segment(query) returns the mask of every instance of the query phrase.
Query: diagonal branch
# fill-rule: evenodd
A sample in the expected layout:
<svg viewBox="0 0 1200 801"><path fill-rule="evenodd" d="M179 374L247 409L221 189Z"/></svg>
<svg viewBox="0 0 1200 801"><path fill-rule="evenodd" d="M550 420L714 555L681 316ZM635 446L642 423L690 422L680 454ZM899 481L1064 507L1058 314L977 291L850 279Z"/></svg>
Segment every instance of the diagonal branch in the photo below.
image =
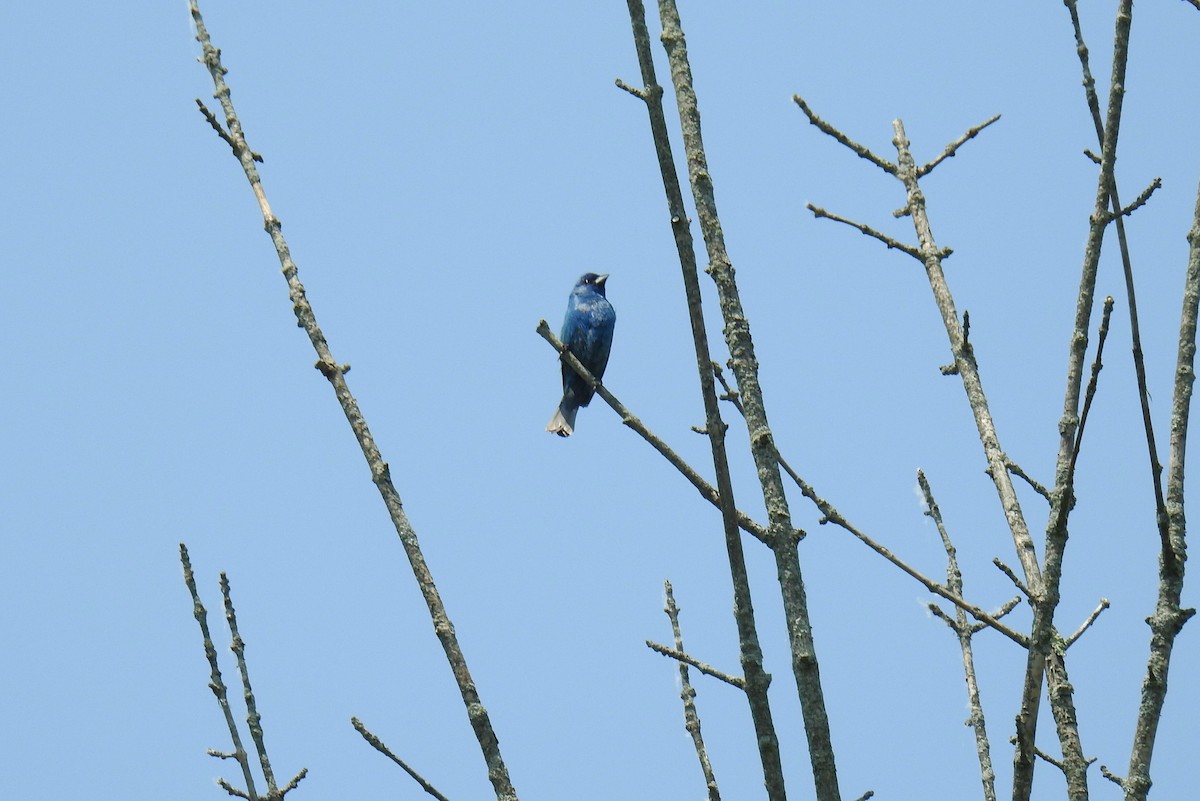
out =
<svg viewBox="0 0 1200 801"><path fill-rule="evenodd" d="M720 492L700 476L698 472L634 415L601 383L579 361L553 333L545 320L541 320L535 331L560 353L560 358L595 389L597 395L621 417L622 423L637 433L685 477L700 493L702 497L718 508L722 508ZM736 525L762 542L767 544L768 536L766 529L743 512L735 509Z"/></svg>
<svg viewBox="0 0 1200 801"><path fill-rule="evenodd" d="M450 801L446 797L402 759L392 752L382 740L368 729L357 717L352 717L351 722L356 731L374 748L400 767L430 795L439 801Z"/></svg>
<svg viewBox="0 0 1200 801"><path fill-rule="evenodd" d="M1068 648L1072 645L1093 625L1104 610L1110 607L1110 601L1106 598L1102 598L1096 608L1081 625L1078 630L1064 641L1064 650Z"/></svg>
<svg viewBox="0 0 1200 801"><path fill-rule="evenodd" d="M795 94L793 99L812 124L820 130L864 159L869 161L891 175L895 175L897 171L896 165L876 155L869 149L851 139L845 134L815 114L801 96Z"/></svg>
<svg viewBox="0 0 1200 801"><path fill-rule="evenodd" d="M745 690L745 679L720 670L691 656L677 648L671 648L650 640L645 640L646 646L657 653L695 667L703 673L717 679L741 690Z"/></svg>
<svg viewBox="0 0 1200 801"><path fill-rule="evenodd" d="M220 138L228 144L236 157L238 151L238 147L231 136L226 132L224 128L215 116L198 97L195 101L201 113ZM263 157L257 153L251 152L251 157L253 161L263 163Z"/></svg>
<svg viewBox="0 0 1200 801"><path fill-rule="evenodd" d="M390 748L358 718L352 717L349 722L354 728L370 746L387 758L393 761L417 783L421 785L421 789L425 791L439 801L451 801L417 772L405 761L392 752Z"/></svg>
<svg viewBox="0 0 1200 801"><path fill-rule="evenodd" d="M701 120L684 36L675 0L659 0L662 40L670 66L692 195L709 262L707 271L716 286L731 366L744 402L749 443L768 516L770 544L775 559L791 653L791 665L802 712L817 801L840 801L836 763L802 571L775 443L766 412L749 321L743 307L716 206L714 186L703 143ZM697 353L700 373L709 374L709 360L702 361Z"/></svg>
<svg viewBox="0 0 1200 801"><path fill-rule="evenodd" d="M788 472L801 489L802 493L816 504L825 516L824 522L832 523L849 532L874 551L924 586L930 592L948 601L980 622L1002 634L1022 647L1028 647L1028 638L1000 621L1001 614L991 614L962 598L960 594L928 578L850 523L831 505L813 491L812 487L789 469Z"/></svg>
<svg viewBox="0 0 1200 801"><path fill-rule="evenodd" d="M1072 335L1069 346L1062 416L1059 423L1059 444L1051 506L1046 529L1042 586L1034 593L1030 649L1017 724L1017 747L1014 754L1014 801L1028 801L1032 792L1035 765L1034 750L1042 681L1044 675L1063 755L1069 796L1087 798L1087 763L1079 738L1073 700L1054 617L1059 602L1062 565L1068 534L1068 516L1074 501L1072 485L1080 410L1080 397L1100 255L1107 226L1104 219L1115 187L1114 168L1124 93L1133 0L1120 0L1116 15L1112 69L1106 119L1101 125L1098 100L1088 99L1102 147L1096 194L1085 248ZM1086 57L1086 49L1078 37L1081 57ZM1066 0L1067 8L1073 8L1073 0Z"/></svg>
<svg viewBox="0 0 1200 801"><path fill-rule="evenodd" d="M898 249L921 262L922 258L920 251L914 247L901 242L866 225L829 212L822 208L810 203L805 206L813 213L816 218L824 218L847 225L856 229L865 235L871 236L882 242L890 249Z"/></svg>
<svg viewBox="0 0 1200 801"><path fill-rule="evenodd" d="M190 9L203 55L202 60L214 81L214 97L220 102L235 155L244 171L262 213L265 228L276 250L299 326L305 330L318 357L317 368L329 381L358 442L412 568L419 588L426 602L434 628L457 683L472 729L476 736L498 801L514 801L517 797L499 748L498 740L487 712L481 701L455 632L425 560L415 532L402 506L401 498L392 481L387 463L383 459L344 375L345 371L334 358L300 280L279 220L271 210L250 149L247 144L224 77L228 71L221 64L219 50L213 46L201 16L197 0L190 0Z"/></svg>
<svg viewBox="0 0 1200 801"><path fill-rule="evenodd" d="M850 533L878 554L923 585L929 591L943 598L974 617L982 624L992 628L1023 647L1027 647L1027 638L998 621L1007 611L994 615L967 601L958 594L926 577L848 521L832 504L818 494L813 487L800 476L780 454L779 464L801 491L802 495L810 500L822 514L821 524L831 523ZM722 398L729 401L740 412L744 413L738 393L732 390L726 381L719 365L713 363L714 373L726 392Z"/></svg>
<svg viewBox="0 0 1200 801"><path fill-rule="evenodd" d="M1159 564L1159 585L1155 611L1147 620L1151 630L1150 645L1130 757L1129 776L1121 783L1128 801L1145 801L1151 785L1150 767L1167 691L1170 664L1176 637L1196 610L1181 607L1186 563L1185 457L1194 387L1198 318L1200 314L1200 191L1198 187L1192 226L1187 236L1189 252L1184 286L1170 424L1170 447L1166 488L1168 539Z"/></svg>
<svg viewBox="0 0 1200 801"><path fill-rule="evenodd" d="M657 80L643 0L627 0L633 38L644 89L632 94L644 102L667 204L671 228L680 264L701 392L721 511L724 536L733 589L733 611L738 632L740 660L746 683L746 696L752 719L769 801L784 801L786 793L779 743L773 720L768 693L770 677L764 668L744 553L738 527L738 517L725 441L727 426L722 420L709 365L712 360L704 318L694 243L684 202L681 184L675 165L663 104L663 90Z"/></svg>
<svg viewBox="0 0 1200 801"><path fill-rule="evenodd" d="M1126 210L1122 210L1110 161L1108 179L1126 287L1133 359L1149 459L1152 485L1155 496L1156 523L1159 533L1163 558L1168 565L1172 565L1174 556L1169 543L1167 513L1162 483L1163 468L1158 456L1149 403L1149 392L1146 377L1131 260L1123 218L1147 200L1160 183L1159 178ZM1064 4L1070 13L1077 51L1080 60L1086 99L1093 121L1098 141L1103 148L1105 142L1105 124L1102 118L1094 80L1090 69L1089 52L1084 40L1076 0L1064 0ZM1123 97L1123 84L1119 93L1114 97ZM1127 40L1123 48L1127 55ZM1114 64L1114 81L1115 73L1118 64ZM1104 167L1102 157L1098 162Z"/></svg>
<svg viewBox="0 0 1200 801"><path fill-rule="evenodd" d="M1031 537L1008 469L1009 461L1000 445L995 425L983 387L973 347L966 337L942 268L944 250L937 245L926 209L925 197L919 185L916 167L902 121L894 120L893 125L900 166L898 177L904 184L907 192L907 209L912 218L919 242L922 261L947 333L956 373L960 376L977 428L988 466L988 472L994 484L1008 523L1025 576L1026 583L1036 593L1041 577Z"/></svg>
<svg viewBox="0 0 1200 801"><path fill-rule="evenodd" d="M958 149L968 141L976 136L986 128L1000 119L1001 115L997 114L981 124L971 128L959 138L948 145L944 151L931 161L917 169L918 178L928 174L941 162L956 155Z"/></svg>
<svg viewBox="0 0 1200 801"><path fill-rule="evenodd" d="M1116 216L1123 217L1128 217L1135 211L1145 205L1153 194L1162 186L1162 181L1161 177L1156 177L1142 193L1137 197L1133 203L1126 207L1120 209Z"/></svg>

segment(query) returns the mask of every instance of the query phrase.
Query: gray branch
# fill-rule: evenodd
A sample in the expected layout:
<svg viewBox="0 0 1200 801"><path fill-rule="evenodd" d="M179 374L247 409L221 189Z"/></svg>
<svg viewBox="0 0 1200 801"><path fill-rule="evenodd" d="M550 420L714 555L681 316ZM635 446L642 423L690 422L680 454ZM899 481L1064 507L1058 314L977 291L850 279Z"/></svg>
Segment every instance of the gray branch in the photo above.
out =
<svg viewBox="0 0 1200 801"><path fill-rule="evenodd" d="M983 791L985 801L996 801L995 774L990 755L990 746L973 657L972 637L977 629L967 621L965 613L960 606L956 611L955 619L951 621L943 613L943 618L956 633L959 641L968 693L969 721L974 733ZM963 593L962 573L957 561L956 551L942 518L940 510L933 496L929 482L923 472L918 470L917 477L926 507L926 514L934 521L947 556L947 585L951 592L961 597Z"/></svg>
<svg viewBox="0 0 1200 801"><path fill-rule="evenodd" d="M751 450L768 515L770 543L776 563L792 657L792 667L799 696L818 801L840 801L836 765L803 578L774 438L767 417L749 323L743 308L716 207L713 183L703 144L700 115L687 54L686 42L674 0L659 0L663 44L668 56L684 144L690 185L709 261L708 272L716 285L731 365L743 403ZM702 374L709 371L707 362L700 366Z"/></svg>
<svg viewBox="0 0 1200 801"><path fill-rule="evenodd" d="M733 610L738 633L741 664L746 683L746 692L769 801L784 801L786 795L780 750L767 691L771 679L763 667L763 657L755 620L748 573L738 527L737 513L725 442L726 424L722 421L709 366L712 360L704 318L694 243L684 203L680 179L676 170L662 101L663 90L657 81L644 7L641 0L627 0L634 43L644 89L631 93L643 101L648 114L652 138L666 197L670 224L680 263L706 421L706 432L710 442L734 598Z"/></svg>
<svg viewBox="0 0 1200 801"><path fill-rule="evenodd" d="M691 736L705 781L708 801L720 801L720 793L702 736L700 719L695 704L695 691L691 684L688 668L688 664L697 664L687 659L681 659L678 663L681 687L680 696L684 707L685 727ZM679 610L675 602L672 586L669 581L664 581L666 604L664 610L670 620L676 652L682 654L684 649L679 620Z"/></svg>
<svg viewBox="0 0 1200 801"><path fill-rule="evenodd" d="M884 171L892 175L896 174L898 166L876 155L868 148L851 139L841 131L816 115L800 95L794 95L793 100L814 126L864 159L871 162Z"/></svg>
<svg viewBox="0 0 1200 801"><path fill-rule="evenodd" d="M1129 774L1121 783L1127 801L1145 801L1151 784L1150 769L1156 737L1165 701L1172 653L1177 636L1196 610L1182 607L1187 544L1186 535L1184 468L1194 382L1198 309L1200 305L1200 191L1198 187L1192 226L1187 236L1189 250L1184 287L1170 425L1170 446L1166 488L1167 538L1160 557L1158 594L1154 612L1147 620L1151 630L1150 646L1131 752Z"/></svg>
<svg viewBox="0 0 1200 801"><path fill-rule="evenodd" d="M720 492L710 484L663 440L652 431L600 382L585 367L554 334L545 320L540 320L536 332L560 353L560 358L595 390L596 394L621 418L622 423L634 431L656 450L698 490L701 496L719 509L723 508ZM736 525L765 544L768 540L767 530L743 512L735 509Z"/></svg>
<svg viewBox="0 0 1200 801"><path fill-rule="evenodd" d="M223 680L218 661L216 648L211 637L206 610L199 595L186 544L180 543L180 557L183 568L184 579L193 601L193 613L201 630L205 654L210 667L210 681L209 686L217 700L229 730L234 749L231 754L209 750L209 754L221 758L232 758L237 761L242 771L247 791L246 797L257 798L254 778L242 740L228 700L228 689Z"/></svg>
<svg viewBox="0 0 1200 801"><path fill-rule="evenodd" d="M317 368L329 381L364 455L373 480L384 502L426 602L434 628L455 678L472 728L478 741L498 801L515 801L517 797L499 748L498 740L487 712L481 701L454 630L421 550L416 533L403 509L401 499L392 481L387 463L383 459L344 375L346 371L334 358L324 334L318 325L282 231L281 223L271 210L251 151L247 144L224 77L228 71L221 64L219 50L213 46L201 16L197 0L190 0L191 12L203 53L202 61L208 69L215 86L214 96L221 105L233 151L247 178L262 214L265 228L276 250L298 323L306 332L317 355Z"/></svg>
<svg viewBox="0 0 1200 801"><path fill-rule="evenodd" d="M939 164L946 159L954 157L960 147L975 137L986 128L999 120L1001 115L997 114L984 122L971 128L955 141L949 144L941 154L918 169L918 177L922 177L929 173Z"/></svg>
<svg viewBox="0 0 1200 801"><path fill-rule="evenodd" d="M402 759L392 752L382 740L368 729L357 717L351 717L352 725L371 746L398 765L403 770L429 794L439 801L449 801L449 799L439 791L429 782Z"/></svg>

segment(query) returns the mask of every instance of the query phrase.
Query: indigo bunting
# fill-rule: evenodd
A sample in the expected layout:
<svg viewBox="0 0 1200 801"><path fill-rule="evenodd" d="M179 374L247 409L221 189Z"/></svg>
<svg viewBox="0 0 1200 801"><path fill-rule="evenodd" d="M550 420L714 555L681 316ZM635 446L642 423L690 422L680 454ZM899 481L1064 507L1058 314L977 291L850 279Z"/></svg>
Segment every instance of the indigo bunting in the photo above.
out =
<svg viewBox="0 0 1200 801"><path fill-rule="evenodd" d="M561 330L560 339L597 380L601 379L608 362L616 316L614 309L605 296L605 285L608 275L599 275L590 272L583 275L572 290ZM567 438L573 431L578 408L589 405L594 393L592 387L564 362L562 366L563 386L563 397L546 430Z"/></svg>

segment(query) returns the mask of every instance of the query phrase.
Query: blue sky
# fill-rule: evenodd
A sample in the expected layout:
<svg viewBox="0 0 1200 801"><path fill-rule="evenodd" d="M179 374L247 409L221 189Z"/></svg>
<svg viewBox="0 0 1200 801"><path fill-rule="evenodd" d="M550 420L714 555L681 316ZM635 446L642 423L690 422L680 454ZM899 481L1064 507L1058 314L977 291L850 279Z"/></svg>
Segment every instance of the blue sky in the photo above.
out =
<svg viewBox="0 0 1200 801"><path fill-rule="evenodd" d="M361 741L348 722L355 714L452 799L487 797L487 777L410 571L356 445L291 311L276 259L241 171L193 105L212 94L184 3L127 2L110 7L8 3L0 10L5 212L0 218L0 336L6 345L0 659L0 796L215 799L237 772L204 752L228 747L178 563L177 543L187 541L206 602L218 608L217 573L229 573L276 774L311 770L296 797L420 798L419 788ZM581 412L576 435L565 442L542 431L560 394L557 360L533 329L543 317L557 328L571 285L584 270L604 271L619 318L606 386L707 476L711 472L690 342L678 269L643 106L612 83L638 74L624 3L328 3L207 0L202 6L268 191L320 321L381 447L449 609L522 798L701 797L704 788L683 726L673 665L642 644L669 638L661 582L672 580L691 652L736 672L736 641L719 515L602 404ZM992 609L1013 595L991 558L1016 564L959 382L938 373L950 352L923 273L913 260L804 210L809 201L913 241L900 185L809 126L791 96L889 158L892 118L903 118L918 162L996 112L1003 119L923 182L959 310L965 310L1004 448L1032 474L1051 481L1070 327L1096 171L1080 152L1095 145L1067 14L1059 3L851 3L682 3L683 14L721 217L758 351L769 414L782 452L845 516L932 577L945 574L941 546L919 503L914 471L925 469L960 553L969 598ZM794 519L810 533L800 549L845 796L972 798L980 792L957 645L917 585L819 517L795 492ZM1083 456L1059 622L1068 633L1106 596L1114 605L1068 655L1086 753L1125 773L1155 591L1155 529L1114 237L1108 238L1098 291L1119 299ZM1165 185L1129 222L1155 422L1164 454L1187 233L1196 196L1200 14L1183 2L1137 6L1117 175L1127 200L1160 175ZM811 786L769 552L746 544L791 795L808 798ZM1192 623L1179 640L1153 774L1161 798L1194 788L1200 658ZM727 797L755 797L761 786L744 700L726 686L694 676L717 779ZM975 648L1002 796L1024 659L1010 642L984 632ZM1087 3L1084 16L1095 71L1106 94L1113 7ZM738 505L761 518L761 502L739 421L730 417ZM1036 798L1061 797L1061 780L1043 764ZM1031 528L1042 531L1044 507L1025 493ZM1093 798L1120 796L1092 767ZM1058 753L1048 719L1038 745Z"/></svg>

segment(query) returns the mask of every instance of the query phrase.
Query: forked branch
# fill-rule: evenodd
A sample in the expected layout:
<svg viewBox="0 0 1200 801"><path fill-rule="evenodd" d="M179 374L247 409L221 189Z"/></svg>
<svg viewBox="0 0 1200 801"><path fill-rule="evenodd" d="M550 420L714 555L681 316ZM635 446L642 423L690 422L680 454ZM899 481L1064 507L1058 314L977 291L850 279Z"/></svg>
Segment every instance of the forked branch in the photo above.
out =
<svg viewBox="0 0 1200 801"><path fill-rule="evenodd" d="M233 152L244 172L261 211L265 228L275 247L298 323L308 336L317 356L316 367L329 382L358 442L410 564L429 611L433 625L458 686L471 727L477 738L496 797L500 801L516 801L517 796L508 774L490 718L481 701L455 632L425 560L415 532L405 512L389 471L345 378L346 371L334 357L307 298L279 220L272 212L251 150L248 146L225 79L227 71L221 64L220 51L213 46L201 15L197 0L190 0L190 9L203 55L202 59L214 83L215 93L225 115L225 126Z"/></svg>

